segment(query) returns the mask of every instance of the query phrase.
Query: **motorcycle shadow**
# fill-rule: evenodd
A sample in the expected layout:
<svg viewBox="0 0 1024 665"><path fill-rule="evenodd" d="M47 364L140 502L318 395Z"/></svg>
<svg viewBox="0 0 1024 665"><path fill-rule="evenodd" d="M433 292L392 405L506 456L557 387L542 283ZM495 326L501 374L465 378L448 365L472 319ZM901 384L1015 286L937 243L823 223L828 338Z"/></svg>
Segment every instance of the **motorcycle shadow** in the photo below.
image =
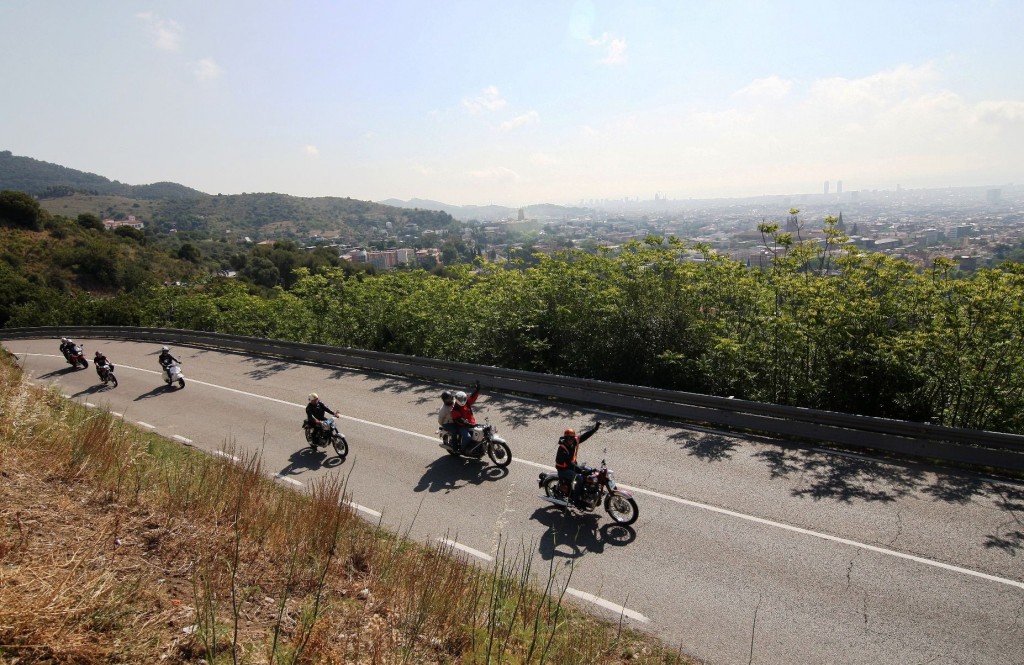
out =
<svg viewBox="0 0 1024 665"><path fill-rule="evenodd" d="M137 396L133 401L139 401L175 391L175 389L165 384L164 385L160 385L148 391Z"/></svg>
<svg viewBox="0 0 1024 665"><path fill-rule="evenodd" d="M539 552L544 560L551 560L557 557L572 559L578 558L588 553L602 554L606 546L622 547L631 543L636 539L636 532L632 526L617 524L613 522L598 525L602 517L600 513L585 513L574 515L554 506L544 506L536 509L530 519L538 521L547 527L538 544Z"/></svg>
<svg viewBox="0 0 1024 665"><path fill-rule="evenodd" d="M87 395L91 395L111 389L113 389L113 387L107 384L100 383L96 385L91 386L73 394L71 398L75 398Z"/></svg>
<svg viewBox="0 0 1024 665"><path fill-rule="evenodd" d="M314 451L311 447L306 446L291 453L288 464L277 475L285 477L300 475L308 471L314 471L324 468L332 468L340 466L345 460L335 455L331 449L320 449ZM326 451L330 450L330 455Z"/></svg>
<svg viewBox="0 0 1024 665"><path fill-rule="evenodd" d="M480 485L486 482L501 480L508 475L508 469L492 466L487 458L475 459L449 455L445 455L428 464L424 474L413 491L446 492L470 485Z"/></svg>
<svg viewBox="0 0 1024 665"><path fill-rule="evenodd" d="M48 372L39 376L38 379L45 379L67 375L79 371L81 368L77 366L70 366Z"/></svg>

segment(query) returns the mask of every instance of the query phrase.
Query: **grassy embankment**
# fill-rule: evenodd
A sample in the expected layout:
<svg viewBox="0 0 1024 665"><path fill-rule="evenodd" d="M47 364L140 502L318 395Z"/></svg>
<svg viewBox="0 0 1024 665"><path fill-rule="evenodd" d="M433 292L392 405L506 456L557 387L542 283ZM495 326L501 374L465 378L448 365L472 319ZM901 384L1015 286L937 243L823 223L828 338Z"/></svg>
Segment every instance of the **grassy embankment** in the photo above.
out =
<svg viewBox="0 0 1024 665"><path fill-rule="evenodd" d="M245 456L235 464L201 454L25 382L9 355L0 356L0 663L333 663L682 663L687 661L650 638L596 619L562 602L565 579L557 583L546 570L537 576L522 553L504 552L489 569L477 568L442 548L424 546L369 525L343 504L345 479L338 474L315 484L308 496L274 484L257 458Z"/></svg>

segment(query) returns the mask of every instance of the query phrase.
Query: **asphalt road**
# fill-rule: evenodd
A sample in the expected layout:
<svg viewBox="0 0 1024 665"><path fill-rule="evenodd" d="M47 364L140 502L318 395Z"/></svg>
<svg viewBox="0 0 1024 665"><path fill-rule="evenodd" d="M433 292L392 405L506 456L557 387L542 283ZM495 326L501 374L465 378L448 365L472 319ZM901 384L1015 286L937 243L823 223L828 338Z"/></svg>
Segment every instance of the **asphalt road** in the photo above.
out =
<svg viewBox="0 0 1024 665"><path fill-rule="evenodd" d="M100 387L94 370L72 370L58 353L58 339L4 342L34 380L57 384L65 394L210 452L260 450L270 471L298 490L329 474L346 474L352 502L369 518L424 542L447 538L470 559L486 560L504 546L509 555L530 556L535 571L554 570L578 603L602 615L659 635L672 647L710 663L992 663L1024 663L1024 486L985 477L888 463L660 421L593 411L487 392L488 376L465 376L465 388L478 378L485 388L475 408L479 421L489 420L509 442L515 459L505 472L482 462L449 457L437 444L435 418L442 386L397 377L178 346L171 351L183 361L186 389L168 390L158 375L157 345L84 339L87 359L102 349L117 366L118 389ZM614 527L604 513L573 518L538 498L537 472L552 467L558 435L567 427L583 428L598 419L607 425L581 447L580 460L595 464L605 457L620 483L635 492L641 518L632 528ZM345 461L306 449L300 427L307 393L313 390L344 416L337 421L352 451Z"/></svg>

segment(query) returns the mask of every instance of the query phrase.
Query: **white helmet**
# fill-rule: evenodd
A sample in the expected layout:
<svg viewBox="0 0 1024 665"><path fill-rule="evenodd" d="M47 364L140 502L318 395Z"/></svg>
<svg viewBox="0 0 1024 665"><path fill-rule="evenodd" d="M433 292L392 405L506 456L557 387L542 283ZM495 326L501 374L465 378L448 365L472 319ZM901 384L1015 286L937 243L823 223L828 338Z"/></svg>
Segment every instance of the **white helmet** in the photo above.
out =
<svg viewBox="0 0 1024 665"><path fill-rule="evenodd" d="M67 337L62 337L61 342L65 344L69 341Z"/></svg>
<svg viewBox="0 0 1024 665"><path fill-rule="evenodd" d="M162 346L161 349L162 352L167 352L169 351L169 347L167 346Z"/></svg>
<svg viewBox="0 0 1024 665"><path fill-rule="evenodd" d="M455 395L455 399L458 404L463 405L467 402L467 394L462 391L458 391Z"/></svg>
<svg viewBox="0 0 1024 665"><path fill-rule="evenodd" d="M313 392L309 394L308 399L309 402L313 402L319 399L318 394L314 392Z"/></svg>

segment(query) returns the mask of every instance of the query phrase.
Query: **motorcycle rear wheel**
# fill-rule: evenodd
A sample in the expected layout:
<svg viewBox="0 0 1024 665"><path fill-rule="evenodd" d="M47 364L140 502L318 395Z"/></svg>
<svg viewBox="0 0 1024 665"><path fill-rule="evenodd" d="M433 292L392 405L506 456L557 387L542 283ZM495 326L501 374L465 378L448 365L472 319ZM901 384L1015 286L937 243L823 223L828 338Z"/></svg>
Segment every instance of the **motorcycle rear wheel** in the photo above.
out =
<svg viewBox="0 0 1024 665"><path fill-rule="evenodd" d="M558 490L559 480L558 476L553 476L544 481L543 488L547 497L560 498L564 498Z"/></svg>
<svg viewBox="0 0 1024 665"><path fill-rule="evenodd" d="M341 433L335 433L331 439L331 443L338 457L343 459L347 457L349 450L348 444L346 439Z"/></svg>
<svg viewBox="0 0 1024 665"><path fill-rule="evenodd" d="M498 441L489 441L487 451L489 457L496 466L500 468L504 468L508 466L512 460L512 456L510 448L506 443Z"/></svg>
<svg viewBox="0 0 1024 665"><path fill-rule="evenodd" d="M79 361L80 364L83 369L88 368L88 362L85 358L81 358Z"/></svg>
<svg viewBox="0 0 1024 665"><path fill-rule="evenodd" d="M115 389L118 386L118 382L116 376L111 373L108 376L107 381L112 384L112 385Z"/></svg>
<svg viewBox="0 0 1024 665"><path fill-rule="evenodd" d="M182 379L178 379L178 383L179 389L183 389L185 386L185 381L182 377Z"/></svg>
<svg viewBox="0 0 1024 665"><path fill-rule="evenodd" d="M632 497L628 497L618 492L613 492L606 497L604 504L605 508L612 520L619 524L626 525L630 525L637 521L639 514L638 506L636 502Z"/></svg>

